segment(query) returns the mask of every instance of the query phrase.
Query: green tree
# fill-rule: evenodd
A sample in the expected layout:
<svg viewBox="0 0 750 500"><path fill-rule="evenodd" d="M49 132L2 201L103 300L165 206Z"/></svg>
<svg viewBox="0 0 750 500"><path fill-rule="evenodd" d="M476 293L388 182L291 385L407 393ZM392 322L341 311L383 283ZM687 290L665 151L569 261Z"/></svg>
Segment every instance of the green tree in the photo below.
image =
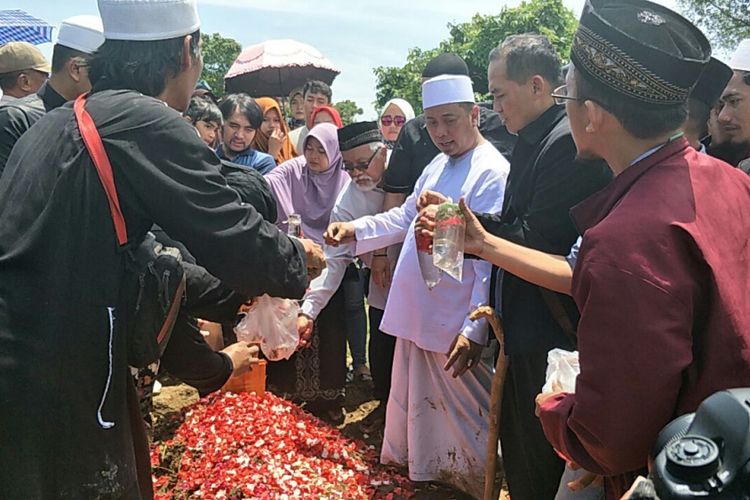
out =
<svg viewBox="0 0 750 500"><path fill-rule="evenodd" d="M342 121L344 125L348 125L354 121L356 116L363 114L363 109L358 106L354 101L350 100L345 100L334 104L334 106L340 114Z"/></svg>
<svg viewBox="0 0 750 500"><path fill-rule="evenodd" d="M240 53L242 49L241 45L234 39L222 37L218 32L211 34L202 34L203 43L202 48L204 66L201 78L207 82L211 87L218 98L224 94L224 77L236 58Z"/></svg>
<svg viewBox="0 0 750 500"><path fill-rule="evenodd" d="M426 50L414 48L409 51L406 64L401 67L378 67L374 69L376 80L376 108L381 108L391 97L402 97L414 105L416 112L421 111L421 73L428 61L436 55L443 52L452 52L462 57L467 63L476 93L483 95L487 93L487 80L486 75L489 52L509 35L525 33L539 33L547 36L555 47L563 60L567 60L575 30L577 26L577 21L572 11L564 6L562 0L528 0L513 8L505 7L496 15L475 15L470 22L448 25L449 38L441 42L437 48Z"/></svg>
<svg viewBox="0 0 750 500"><path fill-rule="evenodd" d="M705 31L715 46L733 51L741 39L750 38L750 3L746 0L680 0L679 2L682 12Z"/></svg>

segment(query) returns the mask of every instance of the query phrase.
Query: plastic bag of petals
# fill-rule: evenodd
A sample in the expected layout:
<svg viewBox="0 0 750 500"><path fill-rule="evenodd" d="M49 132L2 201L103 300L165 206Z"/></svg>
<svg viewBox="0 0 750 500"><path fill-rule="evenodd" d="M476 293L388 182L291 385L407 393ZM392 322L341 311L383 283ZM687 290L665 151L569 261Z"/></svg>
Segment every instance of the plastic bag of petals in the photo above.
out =
<svg viewBox="0 0 750 500"><path fill-rule="evenodd" d="M272 361L277 361L291 357L298 347L299 339L296 322L300 309L298 303L294 300L272 297L264 295L256 299L239 324L235 328L238 340L253 343L259 343L262 351L266 358Z"/></svg>

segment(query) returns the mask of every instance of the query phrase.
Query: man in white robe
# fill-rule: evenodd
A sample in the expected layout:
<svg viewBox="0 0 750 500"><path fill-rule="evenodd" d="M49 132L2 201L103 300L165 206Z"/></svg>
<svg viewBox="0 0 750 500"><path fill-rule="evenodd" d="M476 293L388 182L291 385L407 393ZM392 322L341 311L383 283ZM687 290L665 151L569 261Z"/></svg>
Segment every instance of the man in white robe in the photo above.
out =
<svg viewBox="0 0 750 500"><path fill-rule="evenodd" d="M414 231L418 197L425 190L437 191L457 201L461 196L474 211L496 213L501 211L509 164L494 147L483 139L477 128L479 108L475 106L471 81L465 76L443 75L423 83L423 101L428 132L441 152L425 169L411 194L402 206L374 216L364 217L349 223L333 223L326 233L327 243L334 245L356 240L358 253L364 253L403 241L404 245L396 267L381 329L397 338L381 462L408 466L411 480L445 482L481 498L488 430L489 394L492 372L490 351L486 348L489 328L484 320L475 323L468 320L469 311L488 302L491 265L480 260L465 260L461 283L446 275L433 289L428 289L420 273Z"/></svg>

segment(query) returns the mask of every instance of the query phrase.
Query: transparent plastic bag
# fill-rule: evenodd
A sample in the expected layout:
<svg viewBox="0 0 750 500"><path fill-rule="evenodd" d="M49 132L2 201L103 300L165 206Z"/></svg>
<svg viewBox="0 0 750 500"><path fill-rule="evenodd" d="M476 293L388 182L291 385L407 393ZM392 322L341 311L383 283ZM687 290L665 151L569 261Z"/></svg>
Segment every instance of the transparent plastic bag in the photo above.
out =
<svg viewBox="0 0 750 500"><path fill-rule="evenodd" d="M439 205L435 221L436 225L433 240L433 264L458 281L462 282L462 275L464 259L464 249L465 219L458 205L449 201Z"/></svg>
<svg viewBox="0 0 750 500"><path fill-rule="evenodd" d="M542 394L548 394L560 391L574 393L576 378L580 372L579 357L578 351L568 351L556 348L549 351L547 356L548 362L546 373L546 381L542 389Z"/></svg>
<svg viewBox="0 0 750 500"><path fill-rule="evenodd" d="M428 289L431 290L442 280L442 271L440 268L436 267L433 261L433 257L429 252L430 239L421 235L418 235L416 240L417 256L421 274Z"/></svg>
<svg viewBox="0 0 750 500"><path fill-rule="evenodd" d="M300 308L297 302L293 300L273 297L263 295L257 299L240 322L235 328L238 340L254 343L260 343L260 347L266 358L272 361L277 361L291 357L298 347L299 341L299 335L297 329L297 319Z"/></svg>

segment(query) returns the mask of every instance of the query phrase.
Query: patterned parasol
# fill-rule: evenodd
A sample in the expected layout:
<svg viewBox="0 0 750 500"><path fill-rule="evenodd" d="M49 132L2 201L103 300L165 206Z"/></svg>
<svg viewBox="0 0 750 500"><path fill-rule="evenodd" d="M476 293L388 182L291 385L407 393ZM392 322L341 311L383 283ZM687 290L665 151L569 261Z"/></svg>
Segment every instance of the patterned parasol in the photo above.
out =
<svg viewBox="0 0 750 500"><path fill-rule="evenodd" d="M270 40L245 48L237 58L225 77L225 85L228 92L245 92L252 96L285 96L294 89L300 87L310 80L319 80L331 84L340 71L314 47L289 39L283 40Z"/></svg>

